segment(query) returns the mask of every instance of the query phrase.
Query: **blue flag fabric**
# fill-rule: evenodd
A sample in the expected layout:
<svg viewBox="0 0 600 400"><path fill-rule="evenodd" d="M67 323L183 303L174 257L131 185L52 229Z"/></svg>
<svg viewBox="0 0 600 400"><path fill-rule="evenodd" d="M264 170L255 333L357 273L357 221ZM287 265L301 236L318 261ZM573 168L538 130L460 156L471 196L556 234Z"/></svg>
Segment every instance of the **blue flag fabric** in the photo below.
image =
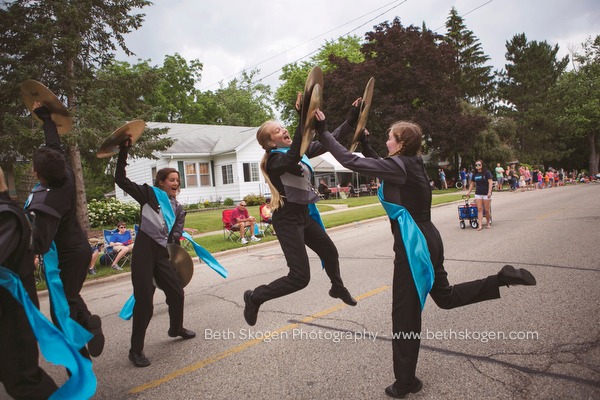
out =
<svg viewBox="0 0 600 400"><path fill-rule="evenodd" d="M316 203L312 203L308 205L309 214L325 231L325 228L321 218L320 214L316 205ZM311 180L313 175L313 170L312 166L308 158L305 153L301 158L301 162L308 166L311 172ZM272 151L279 151L277 152L287 153L289 150L289 148L283 148L279 149L275 149ZM325 269L324 264L321 259L322 268Z"/></svg>
<svg viewBox="0 0 600 400"><path fill-rule="evenodd" d="M58 268L58 259L57 250L54 242L52 242L50 249L43 257L45 270L45 276L49 295L53 311L60 329L73 346L77 349L81 349L94 336L70 317L70 309L64 293L64 288L60 276L60 272Z"/></svg>
<svg viewBox="0 0 600 400"><path fill-rule="evenodd" d="M197 255L210 267L225 278L228 276L228 272L224 269L212 255L201 246L193 241L193 238L188 233L184 231L182 236L186 239L190 241ZM156 187L152 187L159 203L168 228L168 231L171 232L176 219L174 212L166 192ZM130 320L133 314L133 310L135 303L135 298L133 294L127 301L119 314L119 317L125 320Z"/></svg>
<svg viewBox="0 0 600 400"><path fill-rule="evenodd" d="M398 221L411 271L419 297L421 304L421 310L423 309L427 296L433 285L435 275L426 240L419 228L406 208L396 204L385 202L383 195L383 182L378 191L378 197L386 212L390 219L393 219Z"/></svg>
<svg viewBox="0 0 600 400"><path fill-rule="evenodd" d="M23 306L35 336L38 341L41 351L46 360L54 364L65 366L71 373L70 377L50 398L51 400L84 399L89 399L95 394L97 383L92 367L92 362L82 356L67 337L43 315L31 301L17 274L3 267L0 267L0 285L10 292L13 297Z"/></svg>

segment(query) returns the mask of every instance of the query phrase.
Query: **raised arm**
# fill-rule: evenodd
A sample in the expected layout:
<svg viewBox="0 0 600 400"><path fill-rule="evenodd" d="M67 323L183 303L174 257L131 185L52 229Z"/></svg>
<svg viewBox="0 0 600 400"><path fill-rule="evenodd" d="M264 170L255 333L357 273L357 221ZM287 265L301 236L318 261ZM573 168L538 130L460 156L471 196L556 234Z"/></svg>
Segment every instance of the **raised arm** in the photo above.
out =
<svg viewBox="0 0 600 400"><path fill-rule="evenodd" d="M363 158L353 154L336 141L328 131L325 120L325 116L319 110L317 112L319 140L343 166L357 172L372 176L376 176L381 179L401 185L405 183L406 179L406 173L396 162L388 158L384 159Z"/></svg>
<svg viewBox="0 0 600 400"><path fill-rule="evenodd" d="M117 185L141 204L144 204L148 202L147 194L143 187L133 182L127 178L125 168L127 164L128 151L130 147L125 145L121 147L118 158L115 174L115 182Z"/></svg>

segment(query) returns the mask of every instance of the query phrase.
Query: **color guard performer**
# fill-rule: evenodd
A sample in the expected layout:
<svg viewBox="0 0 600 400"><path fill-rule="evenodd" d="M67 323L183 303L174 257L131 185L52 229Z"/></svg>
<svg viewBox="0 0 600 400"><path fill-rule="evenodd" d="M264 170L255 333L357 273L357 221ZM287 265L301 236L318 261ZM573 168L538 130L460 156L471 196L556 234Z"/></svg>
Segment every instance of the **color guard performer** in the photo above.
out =
<svg viewBox="0 0 600 400"><path fill-rule="evenodd" d="M196 333L183 327L184 292L183 287L169 258L167 243L178 244L183 232L185 217L184 209L176 200L180 182L179 172L172 168L163 168L157 172L153 188L147 184L139 185L127 179L125 168L127 164L128 151L132 144L131 136L120 149L115 176L115 183L138 202L141 208L139 230L132 253L131 274L135 300L133 311L133 323L129 358L136 367L148 367L150 362L143 353L145 334L153 313L154 278L159 288L164 291L169 312L170 326L167 334L171 337L179 336L185 339L193 339ZM169 212L163 207L171 207L175 222L170 232L164 216ZM165 194L167 204L162 206L158 196Z"/></svg>
<svg viewBox="0 0 600 400"><path fill-rule="evenodd" d="M62 148L56 124L52 119L50 110L37 101L33 103L33 112L42 120L46 146L38 148L33 155L33 174L41 182L34 188L26 206L27 210L35 213L36 228L33 235L33 250L35 254L46 254L54 241L58 257L58 268L72 319L76 321L94 336L80 352L86 358L100 356L104 347L104 337L101 327L101 320L99 316L91 314L80 294L81 289L86 278L91 258L91 248L86 235L79 224L76 213L77 203L76 196L75 177L65 152ZM52 311L52 319L56 323L56 317Z"/></svg>
<svg viewBox="0 0 600 400"><path fill-rule="evenodd" d="M382 160L368 144L368 133L363 140L363 154L369 158L362 158L354 155L339 144L327 129L324 113L317 111L316 115L319 140L344 167L369 176L376 176L383 180L379 193L379 198L389 216L394 239L394 264L392 320L394 333L420 333L422 308L428 292L439 307L449 309L500 297L499 287L513 285L535 285L536 281L532 274L524 269L516 269L509 265L504 266L498 274L479 280L450 286L443 264L444 258L443 243L438 231L431 221L431 190L423 162L419 155L422 141L422 134L419 125L407 122L397 122L390 127L387 145L390 154ZM415 375L420 343L420 339L392 339L395 383L386 388L385 392L390 397L403 398L409 393L416 393L422 389L422 383Z"/></svg>

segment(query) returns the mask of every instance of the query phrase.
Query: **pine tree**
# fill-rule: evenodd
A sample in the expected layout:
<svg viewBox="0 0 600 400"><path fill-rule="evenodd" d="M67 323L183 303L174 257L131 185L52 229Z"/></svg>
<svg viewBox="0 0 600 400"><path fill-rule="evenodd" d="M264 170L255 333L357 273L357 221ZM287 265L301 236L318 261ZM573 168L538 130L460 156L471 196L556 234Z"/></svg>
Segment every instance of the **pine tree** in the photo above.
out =
<svg viewBox="0 0 600 400"><path fill-rule="evenodd" d="M452 45L456 50L455 58L460 68L454 74L452 80L458 87L462 98L475 106L482 106L489 109L493 101L491 94L493 90L493 82L494 78L491 72L492 66L485 66L490 57L484 54L481 44L473 32L467 29L461 16L458 15L457 10L453 7L446 23L447 30L446 41Z"/></svg>

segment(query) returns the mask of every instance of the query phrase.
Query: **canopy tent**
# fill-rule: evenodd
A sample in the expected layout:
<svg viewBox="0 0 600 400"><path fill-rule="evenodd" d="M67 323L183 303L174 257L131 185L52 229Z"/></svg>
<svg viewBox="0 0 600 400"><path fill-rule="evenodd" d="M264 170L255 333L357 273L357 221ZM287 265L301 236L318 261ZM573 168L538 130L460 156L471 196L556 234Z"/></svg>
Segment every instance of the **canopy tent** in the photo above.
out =
<svg viewBox="0 0 600 400"><path fill-rule="evenodd" d="M342 172L351 173L352 171L346 168L339 163L333 156L329 151L319 156L310 159L311 164L315 173L329 172L332 173ZM360 153L352 153L362 157L364 156Z"/></svg>
<svg viewBox="0 0 600 400"><path fill-rule="evenodd" d="M346 168L339 163L329 151L319 156L310 159L310 160L315 176L321 174L334 174L334 184L336 187L339 181L338 177L338 173L347 173L352 174L351 180L355 183L355 187L358 187L358 173L355 173L351 170ZM360 153L352 153L360 157L365 157ZM315 185L319 183L316 180ZM336 191L336 197L339 195Z"/></svg>

